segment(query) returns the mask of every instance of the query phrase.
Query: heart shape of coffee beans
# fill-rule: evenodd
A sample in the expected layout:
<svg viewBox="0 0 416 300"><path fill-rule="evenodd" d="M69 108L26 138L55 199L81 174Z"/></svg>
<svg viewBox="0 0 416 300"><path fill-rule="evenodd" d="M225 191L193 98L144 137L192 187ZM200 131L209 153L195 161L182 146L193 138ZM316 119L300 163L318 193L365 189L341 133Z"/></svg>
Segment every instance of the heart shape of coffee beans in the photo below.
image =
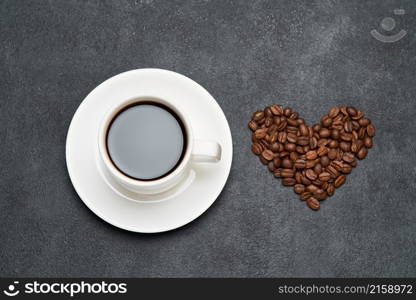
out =
<svg viewBox="0 0 416 300"><path fill-rule="evenodd" d="M372 139L375 135L375 128L369 119L365 117L363 111L350 106L332 107L328 114L322 117L320 123L311 127L305 124L304 119L300 118L298 113L289 108L278 105L273 105L254 113L248 125L252 132L252 152L259 157L261 162L268 167L269 171L273 173L276 178L282 178L283 186L294 186L294 191L312 209L317 211L320 207L320 202L335 193L335 189L343 185L346 181L346 177L358 163L357 159L364 159L373 144Z"/></svg>

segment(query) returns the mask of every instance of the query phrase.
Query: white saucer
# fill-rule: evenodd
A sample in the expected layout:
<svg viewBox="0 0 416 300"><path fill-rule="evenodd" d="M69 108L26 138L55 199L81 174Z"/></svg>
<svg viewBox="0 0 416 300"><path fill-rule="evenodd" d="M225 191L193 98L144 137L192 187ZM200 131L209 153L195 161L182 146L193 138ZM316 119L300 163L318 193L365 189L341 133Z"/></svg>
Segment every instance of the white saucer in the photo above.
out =
<svg viewBox="0 0 416 300"><path fill-rule="evenodd" d="M86 97L77 110L72 120L68 131L66 143L66 161L69 174L74 187L80 197L87 207L105 221L117 227L134 232L153 233L171 230L184 225L194 220L209 208L216 199L224 187L230 171L232 159L232 139L229 125L223 112L213 97L202 87L192 80L175 72L158 69L140 69L126 72L110 78L98 86ZM192 125L195 137L199 139L218 141L222 147L222 158L220 162L212 164L206 163L193 166L193 170L183 185L179 187L169 197L159 196L153 199L148 196L144 198L135 194L130 194L111 183L100 167L97 158L98 147L97 142L100 121L111 106L118 102L138 95L152 95L175 102L185 111Z"/></svg>

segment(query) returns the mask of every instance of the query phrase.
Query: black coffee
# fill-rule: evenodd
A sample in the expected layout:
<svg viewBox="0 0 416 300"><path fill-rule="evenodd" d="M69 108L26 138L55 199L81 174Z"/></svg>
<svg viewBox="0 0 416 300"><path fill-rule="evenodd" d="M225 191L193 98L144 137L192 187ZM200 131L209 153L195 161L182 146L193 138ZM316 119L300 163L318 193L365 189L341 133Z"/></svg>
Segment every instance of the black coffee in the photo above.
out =
<svg viewBox="0 0 416 300"><path fill-rule="evenodd" d="M175 169L179 164L183 157L186 146L186 136L184 127L178 116L169 108L161 104L148 101L150 102L141 102L127 107L117 114L112 121L107 132L107 144L108 152L113 163L120 171L126 175L135 179L146 180L154 180L165 176Z"/></svg>

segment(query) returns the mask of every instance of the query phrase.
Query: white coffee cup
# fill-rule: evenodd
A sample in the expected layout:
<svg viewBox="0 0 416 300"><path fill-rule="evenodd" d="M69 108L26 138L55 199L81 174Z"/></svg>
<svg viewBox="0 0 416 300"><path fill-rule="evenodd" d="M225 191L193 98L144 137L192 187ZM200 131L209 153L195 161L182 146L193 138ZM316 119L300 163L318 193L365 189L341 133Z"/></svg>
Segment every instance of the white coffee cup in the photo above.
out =
<svg viewBox="0 0 416 300"><path fill-rule="evenodd" d="M122 102L110 109L103 119L101 123L98 135L98 141L99 155L104 167L109 175L120 184L127 189L136 193L148 195L162 193L167 191L180 184L188 175L193 163L215 163L221 160L221 148L220 144L214 141L208 141L195 139L190 122L181 109L173 104L169 99L162 99L151 96L138 96ZM163 177L153 180L141 180L130 177L121 172L113 163L108 152L107 141L107 133L112 121L116 115L126 107L142 102L150 101L159 103L171 109L181 120L185 129L186 139L185 151L182 159L175 169Z"/></svg>

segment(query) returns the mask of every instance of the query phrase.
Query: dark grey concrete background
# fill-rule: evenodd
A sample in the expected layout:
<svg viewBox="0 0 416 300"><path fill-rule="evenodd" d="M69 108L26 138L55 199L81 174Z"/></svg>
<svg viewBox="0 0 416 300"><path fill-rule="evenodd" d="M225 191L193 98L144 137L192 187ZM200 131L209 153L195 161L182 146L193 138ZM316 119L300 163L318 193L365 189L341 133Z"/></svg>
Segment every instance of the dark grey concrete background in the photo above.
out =
<svg viewBox="0 0 416 300"><path fill-rule="evenodd" d="M251 276L381 276L416 276L416 209L415 194L416 156L415 152L416 118L415 1L69 1L2 1L0 5L0 194L0 276ZM179 230L155 235L134 234L117 229L98 219L80 200L71 185L65 166L65 137L72 116L83 98L99 83L120 72L143 67L155 67L173 70L191 77L213 94L228 118L234 141L234 160L228 183L216 203L200 218ZM250 152L250 134L247 123L253 111L273 103L290 105L300 112L309 123L316 121L333 105L352 104L364 110L377 126L375 146L336 195L322 203L321 211L313 212L288 189L271 176ZM380 29L380 20L391 15L397 22L397 31L402 28L409 32L404 39L394 44L383 44L370 37L370 29ZM393 16L394 8L405 8L406 16Z"/></svg>

